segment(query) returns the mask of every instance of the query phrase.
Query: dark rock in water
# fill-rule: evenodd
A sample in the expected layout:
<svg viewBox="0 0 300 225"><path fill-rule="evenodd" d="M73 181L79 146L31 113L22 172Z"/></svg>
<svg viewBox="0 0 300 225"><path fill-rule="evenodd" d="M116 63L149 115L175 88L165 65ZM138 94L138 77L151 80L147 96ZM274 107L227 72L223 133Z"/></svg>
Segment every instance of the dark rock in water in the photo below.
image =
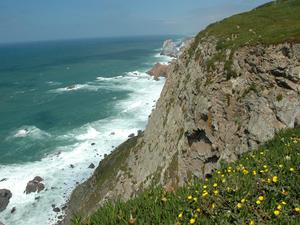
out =
<svg viewBox="0 0 300 225"><path fill-rule="evenodd" d="M42 179L40 176L36 176L33 180L37 182L39 182L43 181L43 177Z"/></svg>
<svg viewBox="0 0 300 225"><path fill-rule="evenodd" d="M111 135L115 135L115 132L111 132L110 136Z"/></svg>
<svg viewBox="0 0 300 225"><path fill-rule="evenodd" d="M138 130L137 132L138 136L142 134L143 131L142 130Z"/></svg>
<svg viewBox="0 0 300 225"><path fill-rule="evenodd" d="M72 168L76 167L72 164L70 164L70 167Z"/></svg>
<svg viewBox="0 0 300 225"><path fill-rule="evenodd" d="M67 205L65 205L62 207L62 211L63 210L67 209Z"/></svg>
<svg viewBox="0 0 300 225"><path fill-rule="evenodd" d="M61 219L64 217L61 215L56 218Z"/></svg>
<svg viewBox="0 0 300 225"><path fill-rule="evenodd" d="M4 211L9 203L10 198L12 197L12 192L11 194L10 190L4 189L0 189L0 212Z"/></svg>
<svg viewBox="0 0 300 225"><path fill-rule="evenodd" d="M106 154L104 154L104 158L105 158L109 155Z"/></svg>
<svg viewBox="0 0 300 225"><path fill-rule="evenodd" d="M32 193L33 192L39 192L45 189L45 185L42 183L40 182L43 181L43 178L39 177L41 176L36 176L34 179L28 182L26 188L25 193L28 194Z"/></svg>
<svg viewBox="0 0 300 225"><path fill-rule="evenodd" d="M55 208L56 207L55 204L50 205L53 207L51 208Z"/></svg>
<svg viewBox="0 0 300 225"><path fill-rule="evenodd" d="M135 136L135 134L133 133L131 134L127 137L131 138Z"/></svg>
<svg viewBox="0 0 300 225"><path fill-rule="evenodd" d="M91 146L94 146L95 144L96 143L91 143Z"/></svg>
<svg viewBox="0 0 300 225"><path fill-rule="evenodd" d="M16 207L13 207L11 210L11 214L12 214L16 211Z"/></svg>
<svg viewBox="0 0 300 225"><path fill-rule="evenodd" d="M96 167L95 166L93 163L91 163L88 168L92 169Z"/></svg>
<svg viewBox="0 0 300 225"><path fill-rule="evenodd" d="M57 213L61 211L60 208L56 207L52 209L54 210L53 211Z"/></svg>
<svg viewBox="0 0 300 225"><path fill-rule="evenodd" d="M0 182L6 181L7 179L8 178L4 178L0 180Z"/></svg>
<svg viewBox="0 0 300 225"><path fill-rule="evenodd" d="M39 200L40 198L40 196L38 196L34 198L36 199L34 200Z"/></svg>

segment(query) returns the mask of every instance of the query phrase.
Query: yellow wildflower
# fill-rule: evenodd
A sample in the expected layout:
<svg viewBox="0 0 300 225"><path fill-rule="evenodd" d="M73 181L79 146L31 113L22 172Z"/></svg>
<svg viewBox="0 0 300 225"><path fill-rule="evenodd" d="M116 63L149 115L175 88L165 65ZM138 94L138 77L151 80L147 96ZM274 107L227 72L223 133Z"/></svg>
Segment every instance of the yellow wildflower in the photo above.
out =
<svg viewBox="0 0 300 225"><path fill-rule="evenodd" d="M266 165L264 165L263 168L266 169L269 167Z"/></svg>
<svg viewBox="0 0 300 225"><path fill-rule="evenodd" d="M183 213L180 213L178 216L179 220L180 219L183 217Z"/></svg>
<svg viewBox="0 0 300 225"><path fill-rule="evenodd" d="M206 192L205 190L202 194L202 197L206 197L208 194L207 190Z"/></svg>
<svg viewBox="0 0 300 225"><path fill-rule="evenodd" d="M213 203L211 207L212 207L213 210L215 207L215 203Z"/></svg>
<svg viewBox="0 0 300 225"><path fill-rule="evenodd" d="M205 185L204 184L203 189L206 189L207 187L207 185Z"/></svg>
<svg viewBox="0 0 300 225"><path fill-rule="evenodd" d="M219 184L215 183L214 182L213 187L217 187L218 185Z"/></svg>
<svg viewBox="0 0 300 225"><path fill-rule="evenodd" d="M218 195L219 191L218 190L214 190L214 194L217 195Z"/></svg>
<svg viewBox="0 0 300 225"><path fill-rule="evenodd" d="M246 199L242 199L241 202L241 203L245 203L246 201Z"/></svg>
<svg viewBox="0 0 300 225"><path fill-rule="evenodd" d="M283 168L283 165L281 164L280 163L279 168Z"/></svg>
<svg viewBox="0 0 300 225"><path fill-rule="evenodd" d="M294 172L296 170L293 168L288 169L292 172Z"/></svg>
<svg viewBox="0 0 300 225"><path fill-rule="evenodd" d="M261 203L260 199L259 201L258 199L256 202L257 205L260 205Z"/></svg>
<svg viewBox="0 0 300 225"><path fill-rule="evenodd" d="M294 210L296 211L294 212L300 213L300 208L298 207L297 206Z"/></svg>
<svg viewBox="0 0 300 225"><path fill-rule="evenodd" d="M226 179L222 179L222 183L225 183L226 181Z"/></svg>
<svg viewBox="0 0 300 225"><path fill-rule="evenodd" d="M275 216L279 216L280 212L279 210L275 210L274 213Z"/></svg>
<svg viewBox="0 0 300 225"><path fill-rule="evenodd" d="M192 200L193 197L190 195L186 198L189 200Z"/></svg>
<svg viewBox="0 0 300 225"><path fill-rule="evenodd" d="M200 213L202 211L200 210L202 209L198 208L195 210Z"/></svg>
<svg viewBox="0 0 300 225"><path fill-rule="evenodd" d="M284 201L281 202L282 205L286 205L286 202Z"/></svg>
<svg viewBox="0 0 300 225"><path fill-rule="evenodd" d="M250 220L249 225L254 225L255 224L254 220Z"/></svg>
<svg viewBox="0 0 300 225"><path fill-rule="evenodd" d="M252 173L254 176L258 173L254 170Z"/></svg>
<svg viewBox="0 0 300 225"><path fill-rule="evenodd" d="M191 218L189 222L191 223L189 224L195 224L196 221L195 218Z"/></svg>
<svg viewBox="0 0 300 225"><path fill-rule="evenodd" d="M197 201L197 197L194 197L193 199L196 203Z"/></svg>
<svg viewBox="0 0 300 225"><path fill-rule="evenodd" d="M250 172L248 170L244 169L243 172L244 175L246 175Z"/></svg>
<svg viewBox="0 0 300 225"><path fill-rule="evenodd" d="M282 209L282 205L279 204L277 207L278 210L281 210Z"/></svg>
<svg viewBox="0 0 300 225"><path fill-rule="evenodd" d="M240 208L238 209L242 208L242 204L240 203L238 203L237 206L237 208Z"/></svg>
<svg viewBox="0 0 300 225"><path fill-rule="evenodd" d="M269 178L268 177L267 181L270 185L271 182L271 179Z"/></svg>
<svg viewBox="0 0 300 225"><path fill-rule="evenodd" d="M262 200L263 202L264 198L263 196L259 196L258 198L261 202Z"/></svg>
<svg viewBox="0 0 300 225"><path fill-rule="evenodd" d="M277 176L273 176L272 180L274 183L278 182L278 177Z"/></svg>
<svg viewBox="0 0 300 225"><path fill-rule="evenodd" d="M221 172L219 171L217 171L217 174L221 174Z"/></svg>

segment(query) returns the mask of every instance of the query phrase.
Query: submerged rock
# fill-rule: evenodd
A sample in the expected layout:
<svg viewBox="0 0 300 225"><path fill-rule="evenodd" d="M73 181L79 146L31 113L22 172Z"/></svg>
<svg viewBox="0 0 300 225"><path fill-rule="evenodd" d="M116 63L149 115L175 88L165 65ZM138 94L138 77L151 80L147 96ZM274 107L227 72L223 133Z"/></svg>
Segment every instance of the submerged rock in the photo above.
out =
<svg viewBox="0 0 300 225"><path fill-rule="evenodd" d="M93 163L91 163L88 168L92 169L96 167L95 166Z"/></svg>
<svg viewBox="0 0 300 225"><path fill-rule="evenodd" d="M4 189L0 189L0 212L4 211L9 203L9 201L12 196L12 194L10 190Z"/></svg>
<svg viewBox="0 0 300 225"><path fill-rule="evenodd" d="M135 135L136 134L132 133L127 137L131 138L135 136Z"/></svg>
<svg viewBox="0 0 300 225"><path fill-rule="evenodd" d="M11 210L11 214L15 213L16 209L16 207L13 207Z"/></svg>
<svg viewBox="0 0 300 225"><path fill-rule="evenodd" d="M34 179L28 182L26 187L25 192L27 194L29 194L33 192L38 192L38 193L43 190L45 189L45 185L42 183L41 183L43 180L44 179L38 176L37 175Z"/></svg>

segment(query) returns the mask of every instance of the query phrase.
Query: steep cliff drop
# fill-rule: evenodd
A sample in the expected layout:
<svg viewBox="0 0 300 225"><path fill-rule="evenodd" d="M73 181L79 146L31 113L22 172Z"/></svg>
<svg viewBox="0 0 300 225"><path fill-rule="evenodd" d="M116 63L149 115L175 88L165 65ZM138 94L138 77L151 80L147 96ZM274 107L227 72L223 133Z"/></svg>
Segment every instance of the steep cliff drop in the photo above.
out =
<svg viewBox="0 0 300 225"><path fill-rule="evenodd" d="M118 198L125 200L133 197L138 193L153 185L163 185L176 188L192 178L209 176L219 166L220 160L232 161L237 159L241 154L254 148L273 137L277 130L294 126L300 122L300 43L300 29L295 29L290 32L286 26L300 20L298 14L300 7L298 1L282 1L278 4L270 3L249 12L228 18L221 22L211 25L199 34L184 53L170 67L170 72L155 111L151 115L148 125L143 133L136 137L130 139L121 145L110 155L102 161L92 177L84 183L76 188L69 201L65 224L69 224L72 215L78 215L85 218L102 205L105 201ZM255 21L257 15L269 13L267 19L260 19L259 25ZM281 19L285 26L279 25L275 28L271 26L276 16L276 21ZM286 13L287 7L294 12ZM285 34L279 37L277 33Z"/></svg>

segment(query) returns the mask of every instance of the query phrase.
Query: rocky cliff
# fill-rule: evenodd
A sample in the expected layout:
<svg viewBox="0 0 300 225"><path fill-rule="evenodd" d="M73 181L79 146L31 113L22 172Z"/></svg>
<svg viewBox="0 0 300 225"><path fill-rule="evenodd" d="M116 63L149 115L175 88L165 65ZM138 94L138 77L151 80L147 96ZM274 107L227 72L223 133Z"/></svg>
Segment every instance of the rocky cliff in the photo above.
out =
<svg viewBox="0 0 300 225"><path fill-rule="evenodd" d="M74 191L71 197L65 222L67 225L74 214L85 218L108 200L120 198L126 200L147 188L157 185L162 185L172 189L195 177L208 177L220 164L221 160L230 161L236 160L242 153L253 149L273 136L277 130L289 127L293 127L300 122L300 45L298 41L283 39L274 43L267 41L254 44L250 41L242 44L238 41L244 36L234 33L227 36L221 36L216 32L212 32L210 27L205 31L199 34L191 45L169 68L170 72L154 112L152 113L145 131L137 137L131 138L120 146L109 156L102 161L92 177ZM245 30L251 35L260 36L257 31L249 30L249 25ZM242 29L244 25L230 24L237 30ZM229 43L240 43L234 45Z"/></svg>

